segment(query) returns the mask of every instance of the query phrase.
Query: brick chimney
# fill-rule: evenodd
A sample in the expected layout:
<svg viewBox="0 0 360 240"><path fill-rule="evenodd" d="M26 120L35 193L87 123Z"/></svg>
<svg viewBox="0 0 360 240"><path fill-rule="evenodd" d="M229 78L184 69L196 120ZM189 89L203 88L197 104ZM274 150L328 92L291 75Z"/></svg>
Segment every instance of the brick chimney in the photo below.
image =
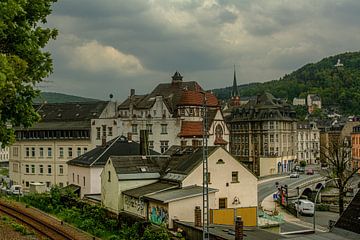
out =
<svg viewBox="0 0 360 240"><path fill-rule="evenodd" d="M195 215L195 219L194 224L195 222L195 227L200 227L202 226L201 215L201 210L200 206L196 206L194 211Z"/></svg>
<svg viewBox="0 0 360 240"><path fill-rule="evenodd" d="M243 228L243 222L241 216L237 216L236 218L235 225L235 240L242 240L244 239Z"/></svg>
<svg viewBox="0 0 360 240"><path fill-rule="evenodd" d="M130 89L130 96L134 96L135 94L135 89Z"/></svg>

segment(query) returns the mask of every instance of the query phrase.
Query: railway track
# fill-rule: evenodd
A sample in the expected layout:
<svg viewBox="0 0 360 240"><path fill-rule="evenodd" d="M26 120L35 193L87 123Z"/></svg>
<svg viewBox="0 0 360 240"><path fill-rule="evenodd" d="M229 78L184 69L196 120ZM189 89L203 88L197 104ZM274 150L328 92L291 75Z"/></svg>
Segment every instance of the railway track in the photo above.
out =
<svg viewBox="0 0 360 240"><path fill-rule="evenodd" d="M59 240L63 240L78 239L68 232L63 228L61 228L61 222L58 227L54 224L47 221L43 218L34 216L33 214L29 214L28 212L24 211L17 206L1 202L0 201L0 212L4 213L17 220L29 226L42 235L50 239Z"/></svg>

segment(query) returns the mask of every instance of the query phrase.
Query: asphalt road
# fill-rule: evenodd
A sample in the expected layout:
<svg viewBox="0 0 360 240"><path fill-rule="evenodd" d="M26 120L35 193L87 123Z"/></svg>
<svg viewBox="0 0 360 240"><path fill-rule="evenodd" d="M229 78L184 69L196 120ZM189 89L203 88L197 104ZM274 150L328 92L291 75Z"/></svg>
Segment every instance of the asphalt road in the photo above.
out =
<svg viewBox="0 0 360 240"><path fill-rule="evenodd" d="M264 198L277 191L274 183L279 182L279 185L288 185L289 189L294 188L299 185L312 179L320 176L319 174L309 175L302 174L299 178L291 178L289 177L267 181L258 185L258 201L260 205ZM339 214L330 212L316 212L316 224L327 228L329 220L337 220ZM304 226L300 226L296 224L286 222L281 225L281 232L288 232L309 229L309 228ZM305 222L312 224L313 218L308 216L300 216L300 219Z"/></svg>

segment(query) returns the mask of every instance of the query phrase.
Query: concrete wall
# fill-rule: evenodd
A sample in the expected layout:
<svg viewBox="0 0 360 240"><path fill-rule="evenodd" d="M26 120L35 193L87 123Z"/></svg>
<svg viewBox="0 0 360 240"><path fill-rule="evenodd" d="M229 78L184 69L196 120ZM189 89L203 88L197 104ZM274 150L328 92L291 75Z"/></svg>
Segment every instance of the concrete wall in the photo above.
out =
<svg viewBox="0 0 360 240"><path fill-rule="evenodd" d="M103 168L101 167L85 167L70 165L68 165L68 180L69 184L72 184L77 185L81 187L81 197L82 197L86 194L96 194L101 193L101 176L100 176ZM85 185L84 182L84 177L85 179ZM79 182L77 181L79 178Z"/></svg>
<svg viewBox="0 0 360 240"><path fill-rule="evenodd" d="M210 176L210 181L209 188L214 188L220 190L215 193L214 203L210 203L210 205L214 204L214 208L219 208L219 198L227 198L227 207L230 208L242 207L257 206L257 178L239 162L230 155L227 151L222 148L218 148L214 153L209 156L208 161ZM196 184L201 186L203 181L202 172L202 165L200 165L182 181L183 186L188 186ZM238 172L238 178L239 182L232 182L232 172ZM236 203L233 203L236 197L240 201ZM217 163L219 159L222 159L224 163Z"/></svg>

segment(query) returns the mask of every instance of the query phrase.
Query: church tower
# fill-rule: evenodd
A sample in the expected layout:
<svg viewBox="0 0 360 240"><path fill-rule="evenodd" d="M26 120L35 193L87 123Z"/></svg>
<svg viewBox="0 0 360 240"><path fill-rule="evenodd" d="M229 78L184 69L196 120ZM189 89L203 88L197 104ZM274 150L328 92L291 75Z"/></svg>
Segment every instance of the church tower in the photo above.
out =
<svg viewBox="0 0 360 240"><path fill-rule="evenodd" d="M236 76L236 72L235 65L234 66L234 75L233 84L231 92L231 98L230 105L233 106L239 106L240 104L240 96L237 84Z"/></svg>

